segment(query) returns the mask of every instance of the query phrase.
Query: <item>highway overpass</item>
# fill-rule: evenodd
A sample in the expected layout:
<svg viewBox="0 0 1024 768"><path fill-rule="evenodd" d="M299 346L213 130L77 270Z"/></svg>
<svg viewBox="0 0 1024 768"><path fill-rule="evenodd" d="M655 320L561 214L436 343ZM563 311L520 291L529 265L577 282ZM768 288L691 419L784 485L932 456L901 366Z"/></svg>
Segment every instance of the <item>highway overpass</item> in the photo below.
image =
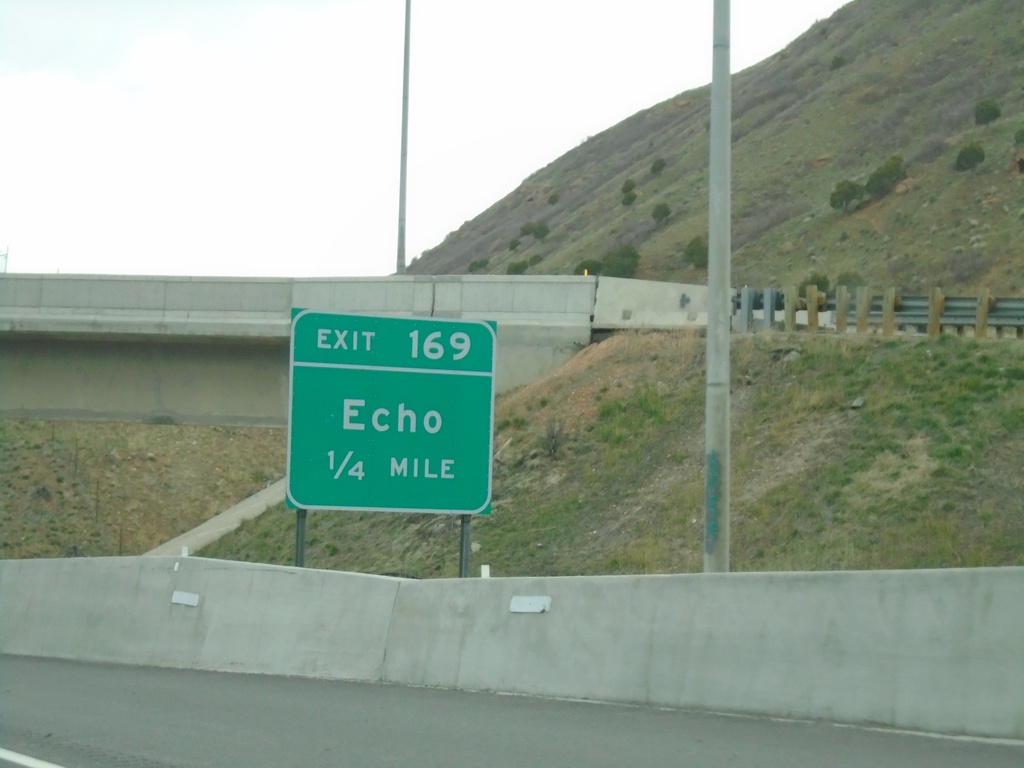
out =
<svg viewBox="0 0 1024 768"><path fill-rule="evenodd" d="M625 329L698 327L705 324L707 287L590 276L497 277L491 276L398 276L382 278L295 279L32 275L0 275L0 417L269 426L285 425L289 378L289 339L291 309L494 321L498 323L497 387L500 392L543 376L591 342L596 333Z"/></svg>

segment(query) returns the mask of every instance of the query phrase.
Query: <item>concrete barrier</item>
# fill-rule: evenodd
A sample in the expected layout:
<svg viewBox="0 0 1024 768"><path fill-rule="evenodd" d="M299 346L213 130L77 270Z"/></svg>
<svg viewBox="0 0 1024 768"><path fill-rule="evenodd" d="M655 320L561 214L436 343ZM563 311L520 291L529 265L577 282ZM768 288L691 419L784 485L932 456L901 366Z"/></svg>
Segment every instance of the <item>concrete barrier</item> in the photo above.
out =
<svg viewBox="0 0 1024 768"><path fill-rule="evenodd" d="M381 577L190 558L139 557L53 560L0 561L0 650L4 653L101 662L361 680L379 680L388 628L399 580Z"/></svg>
<svg viewBox="0 0 1024 768"><path fill-rule="evenodd" d="M603 330L636 329L670 329L684 327L704 327L707 323L707 286L701 285L655 282L601 276L599 279L595 299L593 328Z"/></svg>
<svg viewBox="0 0 1024 768"><path fill-rule="evenodd" d="M386 680L423 685L504 691L881 725L927 731L1024 738L1024 600L1024 568L903 572L798 573L478 580L443 588L435 583L404 583L396 604L384 670ZM540 614L510 614L510 599L517 594L550 596L551 610Z"/></svg>
<svg viewBox="0 0 1024 768"><path fill-rule="evenodd" d="M352 679L581 698L878 725L935 732L1024 739L1024 568L960 569L933 571L740 574L418 581L188 558L146 558L0 561L0 652L85 660ZM512 598L548 597L545 613L512 612Z"/></svg>

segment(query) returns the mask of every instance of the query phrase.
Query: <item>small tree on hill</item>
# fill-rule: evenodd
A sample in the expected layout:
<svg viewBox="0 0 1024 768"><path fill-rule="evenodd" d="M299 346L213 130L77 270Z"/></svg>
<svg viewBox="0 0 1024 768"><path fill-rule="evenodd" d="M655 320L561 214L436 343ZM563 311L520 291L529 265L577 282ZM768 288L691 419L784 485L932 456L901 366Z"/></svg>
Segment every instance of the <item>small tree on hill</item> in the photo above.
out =
<svg viewBox="0 0 1024 768"><path fill-rule="evenodd" d="M640 262L640 255L635 247L626 245L620 247L605 254L602 260L602 274L607 276L628 278L633 276Z"/></svg>
<svg viewBox="0 0 1024 768"><path fill-rule="evenodd" d="M974 142L962 148L957 156L954 167L958 171L968 171L973 169L982 163L985 159L985 152L981 145L976 142Z"/></svg>
<svg viewBox="0 0 1024 768"><path fill-rule="evenodd" d="M995 100L987 99L978 103L975 108L975 122L979 125L987 125L999 118L1001 115L1001 110L999 105Z"/></svg>
<svg viewBox="0 0 1024 768"><path fill-rule="evenodd" d="M662 158L656 158L652 163L650 170L651 174L656 176L660 174L664 169L666 165L666 161Z"/></svg>
<svg viewBox="0 0 1024 768"><path fill-rule="evenodd" d="M628 179L622 184L621 192L625 195L630 193L634 190L636 186L636 182L632 179Z"/></svg>
<svg viewBox="0 0 1024 768"><path fill-rule="evenodd" d="M830 206L834 209L848 211L851 204L862 199L865 193L865 189L863 185L849 180L839 181L831 194L830 199Z"/></svg>
<svg viewBox="0 0 1024 768"><path fill-rule="evenodd" d="M665 219L667 219L670 214L670 207L665 203L659 203L652 209L652 217L658 226L663 223Z"/></svg>
<svg viewBox="0 0 1024 768"><path fill-rule="evenodd" d="M509 263L506 269L506 273L509 275L521 275L525 273L528 267L528 262L524 260Z"/></svg>
<svg viewBox="0 0 1024 768"><path fill-rule="evenodd" d="M687 262L700 269L707 269L709 257L709 247L707 239L703 236L698 235L689 241L684 250L683 259Z"/></svg>
<svg viewBox="0 0 1024 768"><path fill-rule="evenodd" d="M550 231L549 226L543 222L527 222L520 226L520 236L531 236L538 240L543 240Z"/></svg>
<svg viewBox="0 0 1024 768"><path fill-rule="evenodd" d="M897 184L908 176L902 156L895 155L891 157L871 174L865 186L865 191L875 199L881 198L893 191Z"/></svg>
<svg viewBox="0 0 1024 768"><path fill-rule="evenodd" d="M1024 128L1020 128L1015 132L1014 141L1016 147L1024 146Z"/></svg>

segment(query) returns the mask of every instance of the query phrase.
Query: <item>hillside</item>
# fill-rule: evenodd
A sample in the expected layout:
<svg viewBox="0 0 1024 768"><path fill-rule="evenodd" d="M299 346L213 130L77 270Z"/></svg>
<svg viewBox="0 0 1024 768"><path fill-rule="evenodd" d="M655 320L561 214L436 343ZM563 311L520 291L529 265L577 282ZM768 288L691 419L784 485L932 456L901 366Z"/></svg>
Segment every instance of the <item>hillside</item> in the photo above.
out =
<svg viewBox="0 0 1024 768"><path fill-rule="evenodd" d="M733 570L910 568L1024 564L1024 519L1019 508L1024 482L1018 468L1024 438L1024 345L1016 342L977 342L960 338L880 340L876 337L770 336L736 338L733 355L732 490ZM688 572L702 568L704 341L685 333L620 334L586 349L546 379L499 398L494 469L494 514L472 521L473 565L490 564L494 576ZM431 578L457 574L458 521L453 517L311 512L307 529L307 566ZM200 553L213 557L288 564L294 555L294 514L282 508L268 512Z"/></svg>
<svg viewBox="0 0 1024 768"><path fill-rule="evenodd" d="M733 338L732 559L733 570L905 568L1024 564L1024 478L1018 470L1024 446L1024 344L1011 340L858 336L768 334ZM702 568L704 340L685 332L621 333L585 349L549 377L499 397L496 407L493 516L473 520L474 567L487 563L495 576L693 572ZM283 430L0 421L0 558L139 554L183 532L282 475L285 451ZM307 566L427 577L454 576L458 561L458 519L444 516L311 512L307 532ZM281 507L267 513L199 553L210 557L290 564L294 555L294 514Z"/></svg>
<svg viewBox="0 0 1024 768"><path fill-rule="evenodd" d="M1024 263L1018 248L1024 229L1024 177L1017 171L1017 132L1024 128L1024 17L1016 0L856 0L817 24L774 57L733 77L733 284L761 286L800 283L814 274L829 278L921 293L934 284L945 288L947 295L971 295L982 285L1005 297L1024 293ZM688 242L707 233L710 87L680 94L628 118L550 163L410 265L410 274L505 273L517 261L530 274L567 274L585 259L597 259L618 246L634 246L642 257L635 277L700 283L707 275L683 257ZM909 177L892 193L849 213L830 208L830 193L841 180L863 183L892 154L903 157ZM986 161L970 172L953 170L959 150L973 141L983 146ZM1002 116L987 126L975 125L975 106L986 98L998 102ZM541 240L522 231L539 222L550 230ZM662 202L671 213L658 225L651 213ZM636 200L625 206L623 191L631 181Z"/></svg>

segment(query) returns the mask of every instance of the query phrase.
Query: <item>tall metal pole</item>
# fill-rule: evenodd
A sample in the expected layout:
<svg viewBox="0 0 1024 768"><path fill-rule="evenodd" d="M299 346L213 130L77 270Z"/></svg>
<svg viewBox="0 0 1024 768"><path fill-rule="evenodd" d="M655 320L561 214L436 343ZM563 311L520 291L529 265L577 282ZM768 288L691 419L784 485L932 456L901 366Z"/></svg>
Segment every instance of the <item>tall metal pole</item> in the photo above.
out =
<svg viewBox="0 0 1024 768"><path fill-rule="evenodd" d="M410 38L411 0L406 0L405 20L404 61L401 140L399 217L398 222L398 242L396 274L400 275L405 274L406 268L405 242L406 238L406 194L407 162L408 124Z"/></svg>
<svg viewBox="0 0 1024 768"><path fill-rule="evenodd" d="M730 0L715 0L713 32L713 67L711 101L708 311L706 404L705 527L704 572L729 572L730 508L730 360L731 303L731 84L730 61Z"/></svg>

